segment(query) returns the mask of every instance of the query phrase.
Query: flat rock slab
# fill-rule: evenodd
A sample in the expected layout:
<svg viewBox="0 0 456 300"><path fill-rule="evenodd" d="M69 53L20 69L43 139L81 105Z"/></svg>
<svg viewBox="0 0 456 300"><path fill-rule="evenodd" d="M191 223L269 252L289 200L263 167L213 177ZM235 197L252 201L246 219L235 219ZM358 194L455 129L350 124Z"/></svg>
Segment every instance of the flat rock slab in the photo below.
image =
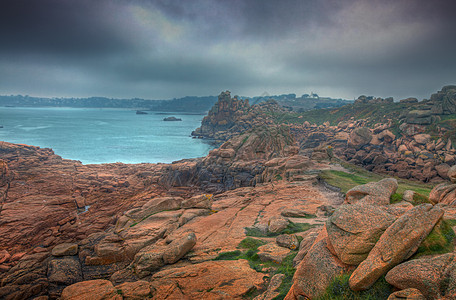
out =
<svg viewBox="0 0 456 300"><path fill-rule="evenodd" d="M260 287L263 283L264 274L257 272L250 268L248 261L243 259L232 261L209 261L201 263L173 269L161 271L153 275L151 279L151 285L156 289L153 299L231 299L241 298L252 289Z"/></svg>

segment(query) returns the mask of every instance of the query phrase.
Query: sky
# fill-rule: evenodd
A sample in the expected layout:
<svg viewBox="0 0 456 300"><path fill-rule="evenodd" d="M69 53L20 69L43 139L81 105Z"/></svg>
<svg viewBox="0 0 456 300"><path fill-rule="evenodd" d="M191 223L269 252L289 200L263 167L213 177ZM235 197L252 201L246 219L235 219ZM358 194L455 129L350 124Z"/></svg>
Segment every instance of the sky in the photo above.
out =
<svg viewBox="0 0 456 300"><path fill-rule="evenodd" d="M47 97L78 97L101 96L119 98L167 99L176 97L217 95L226 89L237 95L251 96L295 93L299 96L311 92L335 98L353 99L363 94L384 97L392 96L397 100L408 97L427 98L443 86L456 83L456 1L450 0L183 0L0 0L0 95L18 94Z"/></svg>

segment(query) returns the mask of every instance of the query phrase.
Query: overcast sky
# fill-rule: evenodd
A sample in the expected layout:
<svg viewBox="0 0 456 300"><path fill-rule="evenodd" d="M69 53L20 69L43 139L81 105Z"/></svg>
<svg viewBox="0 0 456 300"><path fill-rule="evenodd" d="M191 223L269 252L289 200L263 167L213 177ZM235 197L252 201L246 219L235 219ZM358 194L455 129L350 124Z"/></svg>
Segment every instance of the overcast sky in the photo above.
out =
<svg viewBox="0 0 456 300"><path fill-rule="evenodd" d="M392 96L397 100L411 96L423 99L447 84L456 84L456 1L452 0L269 0L175 0L0 0L0 94L28 94L32 96L69 97L104 96L118 98L164 99L192 95L217 95L228 88L233 94L248 96L289 93L301 94L315 92L322 96L352 99L362 94L384 97Z"/></svg>

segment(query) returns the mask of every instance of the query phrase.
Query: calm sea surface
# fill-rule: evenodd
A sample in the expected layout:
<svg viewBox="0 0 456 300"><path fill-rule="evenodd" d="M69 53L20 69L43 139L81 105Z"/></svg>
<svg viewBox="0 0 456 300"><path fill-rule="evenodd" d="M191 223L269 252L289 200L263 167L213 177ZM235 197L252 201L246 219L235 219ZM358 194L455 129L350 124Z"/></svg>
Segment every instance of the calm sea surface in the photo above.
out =
<svg viewBox="0 0 456 300"><path fill-rule="evenodd" d="M43 147L52 148L56 154L68 159L79 160L84 164L121 162L126 163L137 163L146 162L153 163L162 162L166 163L185 158L192 158L204 156L213 148L207 141L189 138L191 131L200 126L203 115L181 115L177 113L172 113L164 115L151 112L146 115L136 115L135 111L118 109L104 109L52 108L30 108L0 107L0 137L0 141L26 144ZM181 122L163 121L163 117L174 116L183 120Z"/></svg>

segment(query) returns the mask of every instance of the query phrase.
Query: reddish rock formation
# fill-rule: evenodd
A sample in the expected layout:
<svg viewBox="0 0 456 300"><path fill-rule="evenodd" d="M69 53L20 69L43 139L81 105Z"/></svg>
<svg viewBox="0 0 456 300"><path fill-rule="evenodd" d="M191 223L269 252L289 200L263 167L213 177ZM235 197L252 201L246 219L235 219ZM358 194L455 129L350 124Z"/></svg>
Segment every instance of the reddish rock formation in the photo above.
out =
<svg viewBox="0 0 456 300"><path fill-rule="evenodd" d="M454 254L450 253L433 257L420 258L405 262L397 266L387 273L386 279L389 283L400 289L416 289L428 299L453 299L456 295L456 283L455 270L456 264Z"/></svg>
<svg viewBox="0 0 456 300"><path fill-rule="evenodd" d="M434 207L430 204L423 204L408 211L398 219L384 232L367 257L356 269L350 277L350 288L356 291L368 289L380 276L385 274L395 266L414 254L423 240L427 237L435 225L443 215L444 211L439 207Z"/></svg>

